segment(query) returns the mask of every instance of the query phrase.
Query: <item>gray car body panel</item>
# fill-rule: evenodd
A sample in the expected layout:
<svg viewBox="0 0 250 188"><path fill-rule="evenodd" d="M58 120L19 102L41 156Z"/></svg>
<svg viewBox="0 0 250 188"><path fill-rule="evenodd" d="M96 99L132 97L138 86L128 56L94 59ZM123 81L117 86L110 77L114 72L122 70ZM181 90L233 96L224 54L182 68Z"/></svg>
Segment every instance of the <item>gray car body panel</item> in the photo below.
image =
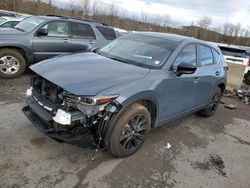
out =
<svg viewBox="0 0 250 188"><path fill-rule="evenodd" d="M24 32L11 28L0 28L0 48L8 48L8 47L20 49L24 51L28 64L32 64L36 62L50 58L54 56L69 54L75 52L81 52L86 51L90 49L99 48L103 47L111 41L104 38L104 37L96 27L97 26L101 26L109 28L113 28L112 27L98 23L90 21L86 21L73 19L69 19L51 16L40 16L46 19L45 21L36 27L33 31L29 32ZM36 36L37 30L50 22L54 21L59 21L71 23L76 23L87 24L93 29L96 39L78 38L74 38L70 36L68 37L56 37L40 36Z"/></svg>
<svg viewBox="0 0 250 188"><path fill-rule="evenodd" d="M155 126L158 126L166 122L195 111L204 108L208 103L213 90L221 84L226 85L226 74L227 66L221 57L219 62L208 66L201 67L199 61L199 55L197 55L198 66L195 74L185 74L177 76L173 67L173 63L176 58L185 45L193 43L197 45L207 45L214 49L223 57L220 50L216 47L196 39L167 34L141 33L143 35L147 35L157 37L165 37L179 42L178 46L160 69L148 69L126 64L97 55L89 53L72 56L63 57L58 59L48 60L31 67L35 72L72 93L83 96L93 94L100 96L108 96L118 94L119 96L116 100L125 108L137 101L146 100L152 101L155 104L157 113ZM52 67L62 64L64 68L56 69ZM73 79L74 83L66 80ZM73 69L76 63L79 65ZM67 60L69 62L66 67ZM214 74L218 71L218 75ZM73 85L68 87L71 83Z"/></svg>

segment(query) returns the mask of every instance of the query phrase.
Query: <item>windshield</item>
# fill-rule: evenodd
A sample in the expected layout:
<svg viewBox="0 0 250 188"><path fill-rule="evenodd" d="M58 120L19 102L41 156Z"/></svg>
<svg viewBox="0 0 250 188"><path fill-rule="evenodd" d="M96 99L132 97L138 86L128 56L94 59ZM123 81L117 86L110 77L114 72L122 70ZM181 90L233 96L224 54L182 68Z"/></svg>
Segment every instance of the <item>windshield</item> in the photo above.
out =
<svg viewBox="0 0 250 188"><path fill-rule="evenodd" d="M6 19L2 17L0 17L0 24L6 21L8 19Z"/></svg>
<svg viewBox="0 0 250 188"><path fill-rule="evenodd" d="M103 48L99 51L100 55L101 55L126 63L132 64L143 67L152 68L157 68L161 66L175 49L177 45L177 43L173 41L149 36L145 36L140 34L130 34L115 40Z"/></svg>
<svg viewBox="0 0 250 188"><path fill-rule="evenodd" d="M37 17L31 17L29 18L28 18L22 21L18 24L15 27L15 28L26 32L30 32L35 29L35 28L46 20L45 18Z"/></svg>

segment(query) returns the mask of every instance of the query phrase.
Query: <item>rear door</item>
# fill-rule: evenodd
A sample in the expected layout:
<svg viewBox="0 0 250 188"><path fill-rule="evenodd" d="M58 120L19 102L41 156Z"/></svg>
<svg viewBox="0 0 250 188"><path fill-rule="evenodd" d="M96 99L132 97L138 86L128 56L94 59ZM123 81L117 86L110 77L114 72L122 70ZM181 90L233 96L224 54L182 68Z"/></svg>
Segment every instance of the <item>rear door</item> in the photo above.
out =
<svg viewBox="0 0 250 188"><path fill-rule="evenodd" d="M92 28L89 24L85 23L72 22L71 25L71 30L70 34L72 39L72 46L71 50L75 52L82 52L95 47L99 47L98 46L96 39L96 36Z"/></svg>
<svg viewBox="0 0 250 188"><path fill-rule="evenodd" d="M34 54L34 57L36 62L42 60L47 59L54 56L66 54L72 51L71 39L69 37L69 23L65 21L52 21L41 27L48 30L48 35L44 36L39 36L35 35L33 39L32 46Z"/></svg>
<svg viewBox="0 0 250 188"><path fill-rule="evenodd" d="M197 78L198 80L197 85L196 102L198 106L206 105L213 90L216 84L222 75L223 73L221 69L221 65L219 63L220 59L218 58L224 58L219 56L221 55L214 49L207 45L199 44L197 50L198 48L198 67L196 73Z"/></svg>

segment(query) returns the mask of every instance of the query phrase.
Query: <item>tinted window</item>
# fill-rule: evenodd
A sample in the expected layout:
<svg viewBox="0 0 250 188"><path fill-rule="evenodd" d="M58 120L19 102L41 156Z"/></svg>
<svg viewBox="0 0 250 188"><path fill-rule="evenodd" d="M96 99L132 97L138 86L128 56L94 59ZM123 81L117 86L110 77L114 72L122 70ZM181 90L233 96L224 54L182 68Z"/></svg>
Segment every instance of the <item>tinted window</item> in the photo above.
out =
<svg viewBox="0 0 250 188"><path fill-rule="evenodd" d="M212 49L213 54L214 58L214 63L218 63L220 56L220 55L216 50Z"/></svg>
<svg viewBox="0 0 250 188"><path fill-rule="evenodd" d="M225 47L219 47L221 50L223 54L224 55L238 57L246 58L247 57L246 55L246 51L244 50L239 49L235 48Z"/></svg>
<svg viewBox="0 0 250 188"><path fill-rule="evenodd" d="M204 46L201 45L199 48L200 53L201 65L202 66L213 64L213 57L212 53L211 48Z"/></svg>
<svg viewBox="0 0 250 188"><path fill-rule="evenodd" d="M57 37L68 37L68 33L69 29L68 28L68 24L67 22L55 21L49 23L42 27L45 29L47 29L48 33L47 37L48 36Z"/></svg>
<svg viewBox="0 0 250 188"><path fill-rule="evenodd" d="M97 26L96 27L101 33L104 37L105 39L110 40L114 40L116 37L115 31L113 29L105 27Z"/></svg>
<svg viewBox="0 0 250 188"><path fill-rule="evenodd" d="M94 33L90 25L86 24L76 23L72 23L71 33L72 37L79 38L89 38L94 39L96 38Z"/></svg>
<svg viewBox="0 0 250 188"><path fill-rule="evenodd" d="M186 45L179 54L176 59L174 63L175 66L179 65L181 63L187 63L192 64L196 66L196 48L195 44L188 44L190 45Z"/></svg>

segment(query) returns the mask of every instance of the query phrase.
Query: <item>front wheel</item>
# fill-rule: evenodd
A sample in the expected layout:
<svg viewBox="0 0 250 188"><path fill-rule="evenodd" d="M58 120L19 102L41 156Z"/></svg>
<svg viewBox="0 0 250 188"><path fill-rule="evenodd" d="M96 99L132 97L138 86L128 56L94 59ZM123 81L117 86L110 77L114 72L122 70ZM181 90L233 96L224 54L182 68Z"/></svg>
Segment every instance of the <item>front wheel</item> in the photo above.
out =
<svg viewBox="0 0 250 188"><path fill-rule="evenodd" d="M221 88L217 87L213 92L209 101L209 103L206 108L205 108L198 113L203 116L208 117L212 116L215 112L220 102L222 96L222 92Z"/></svg>
<svg viewBox="0 0 250 188"><path fill-rule="evenodd" d="M3 78L15 78L21 76L25 70L26 66L26 62L24 57L18 51L14 49L4 49L0 50L0 77Z"/></svg>
<svg viewBox="0 0 250 188"><path fill-rule="evenodd" d="M151 123L151 116L148 110L142 105L137 103L132 105L121 115L121 116L116 123L115 127L111 135L111 137L109 145L109 150L114 156L119 157L125 157L131 155L137 151L143 144L145 140L146 136L149 131Z"/></svg>

